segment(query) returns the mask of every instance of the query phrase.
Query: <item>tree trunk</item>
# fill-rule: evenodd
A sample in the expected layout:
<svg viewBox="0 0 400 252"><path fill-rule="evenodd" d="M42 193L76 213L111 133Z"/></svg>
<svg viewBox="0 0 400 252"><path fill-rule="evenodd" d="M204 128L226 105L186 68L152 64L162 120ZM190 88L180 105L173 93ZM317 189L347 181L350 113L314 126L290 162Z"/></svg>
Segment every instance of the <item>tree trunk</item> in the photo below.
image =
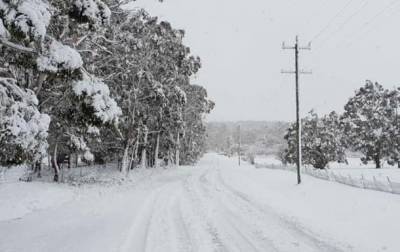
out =
<svg viewBox="0 0 400 252"><path fill-rule="evenodd" d="M57 151L58 143L56 143L54 149L54 151L52 157L52 164L54 171L54 180L55 182L59 182L59 179L60 169L57 162Z"/></svg>
<svg viewBox="0 0 400 252"><path fill-rule="evenodd" d="M180 136L179 131L177 135L176 148L175 159L175 163L178 167L180 164Z"/></svg>
<svg viewBox="0 0 400 252"><path fill-rule="evenodd" d="M42 160L41 158L39 161L35 162L35 166L34 173L36 173L38 178L41 178Z"/></svg>
<svg viewBox="0 0 400 252"><path fill-rule="evenodd" d="M376 168L379 169L381 168L381 164L380 155L376 155L374 159L375 165L376 163Z"/></svg>
<svg viewBox="0 0 400 252"><path fill-rule="evenodd" d="M131 171L133 168L134 154L135 151L136 150L132 149L130 157L129 168Z"/></svg>
<svg viewBox="0 0 400 252"><path fill-rule="evenodd" d="M138 154L139 150L139 137L136 141L134 152L134 159L137 163L135 164L138 164L138 158L139 152Z"/></svg>
<svg viewBox="0 0 400 252"><path fill-rule="evenodd" d="M148 130L147 127L144 131L144 143L142 151L142 155L141 164L142 168L145 168L147 165L147 154L146 150L148 139Z"/></svg>
<svg viewBox="0 0 400 252"><path fill-rule="evenodd" d="M128 139L125 145L124 151L122 159L122 162L121 171L123 174L127 174L129 169L130 163L130 159L129 150L134 140L132 139Z"/></svg>
<svg viewBox="0 0 400 252"><path fill-rule="evenodd" d="M155 150L155 154L154 161L155 159L154 163L155 162L154 164L155 168L158 168L159 164L158 160L159 152L160 135L160 133L157 133L156 145Z"/></svg>

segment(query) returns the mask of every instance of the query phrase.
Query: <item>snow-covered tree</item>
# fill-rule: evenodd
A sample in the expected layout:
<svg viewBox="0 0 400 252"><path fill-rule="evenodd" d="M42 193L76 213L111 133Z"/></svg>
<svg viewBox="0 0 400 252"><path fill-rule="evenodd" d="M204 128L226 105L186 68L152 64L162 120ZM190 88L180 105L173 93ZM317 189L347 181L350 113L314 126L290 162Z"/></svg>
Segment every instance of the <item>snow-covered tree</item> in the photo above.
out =
<svg viewBox="0 0 400 252"><path fill-rule="evenodd" d="M357 151L361 152L364 156L362 160L365 164L369 161L374 161L376 165L376 168L381 168L381 160L386 157L388 157L391 149L390 130L393 124L393 110L390 104L390 100L387 95L388 91L383 88L380 84L367 81L365 86L356 91L356 94L348 102L345 106L345 112L343 116L343 120L345 124L345 133L352 148Z"/></svg>
<svg viewBox="0 0 400 252"><path fill-rule="evenodd" d="M102 76L110 86L123 112L120 125L122 136L120 144L123 151L122 158L122 169L125 173L131 164L135 162L144 165L157 165L156 161L161 158L167 159L172 162L178 162L181 147L180 143L184 133L183 111L187 98L185 92L185 87L190 85L190 76L197 72L200 67L200 60L196 57L191 56L189 48L182 43L184 33L180 30L173 29L168 22L161 22L141 10L136 12L125 11L113 16L112 21L112 27L106 33L104 38L98 38L98 44L105 48L91 59L95 62L105 62L94 69L97 75Z"/></svg>
<svg viewBox="0 0 400 252"><path fill-rule="evenodd" d="M341 124L339 117L336 112L331 112L329 115L319 118L317 114L311 111L308 117L302 119L302 163L311 165L315 168L322 169L326 168L329 162L335 161L342 162L346 162L345 153L346 147ZM297 142L296 135L297 137L296 125L292 124L285 137L287 141L288 145L287 149L284 151L283 156L284 161L288 163L295 163L297 158Z"/></svg>
<svg viewBox="0 0 400 252"><path fill-rule="evenodd" d="M78 83L87 82L87 76L91 76L85 69L85 62L81 54L82 51L94 51L99 48L91 43L90 38L94 36L101 36L103 28L109 21L111 12L105 3L99 0L77 0L73 1L55 0L51 1L41 0L0 0L0 47L1 51L0 66L10 76L15 79L17 84L20 88L33 90L38 100L38 109L50 116L51 120L48 140L50 145L55 173L55 179L58 179L58 165L56 161L57 152L59 143L64 141L69 135L78 135L85 131L82 127L83 123L80 119L85 118L90 111L96 116L103 116L98 121L105 122L111 117L117 117L119 110L115 109L116 103L112 103L112 99L104 86L96 90L92 89L85 101L80 101L81 94L74 92ZM91 106L78 106L77 102L84 103L92 102ZM78 109L92 108L79 112ZM117 112L115 115L110 115L110 111ZM66 120L72 116L75 120ZM78 114L83 116L79 118Z"/></svg>
<svg viewBox="0 0 400 252"><path fill-rule="evenodd" d="M187 102L185 106L183 115L185 124L185 131L183 136L182 143L181 164L192 164L196 162L204 153L206 149L206 127L204 124L204 116L212 111L215 105L213 101L209 100L206 89L204 87L197 85L191 85L186 87L185 92L187 96Z"/></svg>
<svg viewBox="0 0 400 252"><path fill-rule="evenodd" d="M143 166L154 165L158 159L167 157L171 162L180 163L182 149L188 135L197 134L199 139L205 134L199 114L204 114L203 110L193 110L192 114L186 114L186 104L193 104L197 92L190 92L190 77L200 69L200 59L191 55L188 47L183 44L184 31L172 28L169 23L150 16L144 11L125 11L120 8L129 1L106 0L0 0L0 77L15 79L15 86L36 98L38 102L33 105L40 114L49 116L51 120L43 139L55 173L54 179L58 180L60 157L75 153L82 156L87 161L92 161L95 157L93 150L106 154L122 156L122 171L126 172L135 163L141 162Z"/></svg>
<svg viewBox="0 0 400 252"><path fill-rule="evenodd" d="M386 109L388 118L388 133L389 137L388 142L388 151L387 162L392 165L397 164L400 169L400 120L399 116L400 96L400 89L398 88L393 90L385 92L385 98L389 106Z"/></svg>
<svg viewBox="0 0 400 252"><path fill-rule="evenodd" d="M48 115L41 113L38 109L38 101L35 94L31 90L18 87L16 80L8 78L0 78L0 165L20 164L26 162L34 162L39 160L44 157L47 151L47 138L50 119Z"/></svg>

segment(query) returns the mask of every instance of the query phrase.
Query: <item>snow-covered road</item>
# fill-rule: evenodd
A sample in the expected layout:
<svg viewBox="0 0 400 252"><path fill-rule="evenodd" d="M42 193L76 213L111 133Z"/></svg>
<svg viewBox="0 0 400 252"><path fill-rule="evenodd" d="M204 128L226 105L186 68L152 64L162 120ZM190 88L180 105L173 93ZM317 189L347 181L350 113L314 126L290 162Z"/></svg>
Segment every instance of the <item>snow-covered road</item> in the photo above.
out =
<svg viewBox="0 0 400 252"><path fill-rule="evenodd" d="M318 196L308 193L308 188L295 185L292 173L282 171L258 170L250 166L236 167L235 161L209 153L196 167L183 167L162 171L145 178L135 184L104 191L89 190L85 193L80 193L71 201L43 210L35 211L20 218L0 221L0 251L129 251L133 252L150 251L260 251L264 252L271 251L396 251L396 239L375 237L378 241L364 241L368 235L375 235L374 222L365 225L366 216L356 217L353 224L350 217L344 221L345 210L340 207L340 214L335 211L329 211L330 205L322 201L317 208L318 202L311 206L306 206L309 201L318 200ZM352 190L357 194L362 194L366 191L308 178L304 182L318 186L319 184L334 188L344 188L346 194ZM393 200L396 209L400 207L399 196L389 195L388 200ZM399 224L389 226L383 223L395 235L399 233ZM295 207L299 201L293 200L297 194L303 197L304 206ZM373 192L366 192L374 197L379 196L385 198L384 194ZM364 207L363 202L357 202L355 198L357 207ZM340 198L335 204L345 204ZM323 211L328 208L324 214L311 211ZM311 213L303 214L308 208ZM355 195L350 192L350 197Z"/></svg>

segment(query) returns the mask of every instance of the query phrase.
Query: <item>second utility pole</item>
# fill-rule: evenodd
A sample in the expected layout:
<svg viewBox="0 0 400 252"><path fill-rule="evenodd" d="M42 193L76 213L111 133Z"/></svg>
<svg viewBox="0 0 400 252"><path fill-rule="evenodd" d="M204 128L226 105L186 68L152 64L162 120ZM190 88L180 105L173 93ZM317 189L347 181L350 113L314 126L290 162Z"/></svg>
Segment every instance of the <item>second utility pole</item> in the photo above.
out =
<svg viewBox="0 0 400 252"><path fill-rule="evenodd" d="M297 158L296 162L297 170L297 181L299 185L301 182L301 176L300 169L302 165L301 141L301 126L300 109L299 86L299 75L302 74L311 74L311 72L301 71L299 69L299 50L311 50L311 46L310 44L306 47L299 47L298 38L298 36L296 36L296 40L295 45L294 47L286 47L284 42L282 47L285 51L287 49L294 50L295 52L295 71L288 71L282 70L283 75L284 74L295 74L296 96L296 114L297 148Z"/></svg>

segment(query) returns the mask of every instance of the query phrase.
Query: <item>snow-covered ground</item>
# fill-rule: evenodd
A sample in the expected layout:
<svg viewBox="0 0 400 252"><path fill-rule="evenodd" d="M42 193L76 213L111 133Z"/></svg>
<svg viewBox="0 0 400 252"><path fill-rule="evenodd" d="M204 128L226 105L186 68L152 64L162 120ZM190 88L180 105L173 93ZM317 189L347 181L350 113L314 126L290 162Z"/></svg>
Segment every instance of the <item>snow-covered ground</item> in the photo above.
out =
<svg viewBox="0 0 400 252"><path fill-rule="evenodd" d="M369 181L373 181L374 177L378 181L388 183L388 177L390 181L400 183L400 169L395 166L391 166L384 162L381 169L376 169L374 162L369 162L366 166L361 162L360 158L347 158L348 164L342 163L333 162L329 163L328 168L329 172L334 174L343 176L348 177L359 180L364 179ZM255 158L256 165L257 164L265 166L277 167L282 166L282 162L274 156L259 156Z"/></svg>
<svg viewBox="0 0 400 252"><path fill-rule="evenodd" d="M400 196L350 187L306 176L302 185L295 185L295 175L287 170L257 169L249 165L237 166L237 160L208 153L196 167L184 167L154 170L141 178L104 189L104 185L74 187L41 182L0 184L0 209L4 213L9 203L25 197L21 191L34 187L42 188L28 195L34 200L47 191L55 191L55 195L49 195L53 202L72 192L72 196L58 204L43 206L14 218L10 217L0 221L0 251L166 251L330 251L358 251L362 252L377 251L400 251L398 236L400 232L400 222L396 221L400 210ZM5 191L1 190L5 186L10 187ZM138 176L147 172L138 172Z"/></svg>

